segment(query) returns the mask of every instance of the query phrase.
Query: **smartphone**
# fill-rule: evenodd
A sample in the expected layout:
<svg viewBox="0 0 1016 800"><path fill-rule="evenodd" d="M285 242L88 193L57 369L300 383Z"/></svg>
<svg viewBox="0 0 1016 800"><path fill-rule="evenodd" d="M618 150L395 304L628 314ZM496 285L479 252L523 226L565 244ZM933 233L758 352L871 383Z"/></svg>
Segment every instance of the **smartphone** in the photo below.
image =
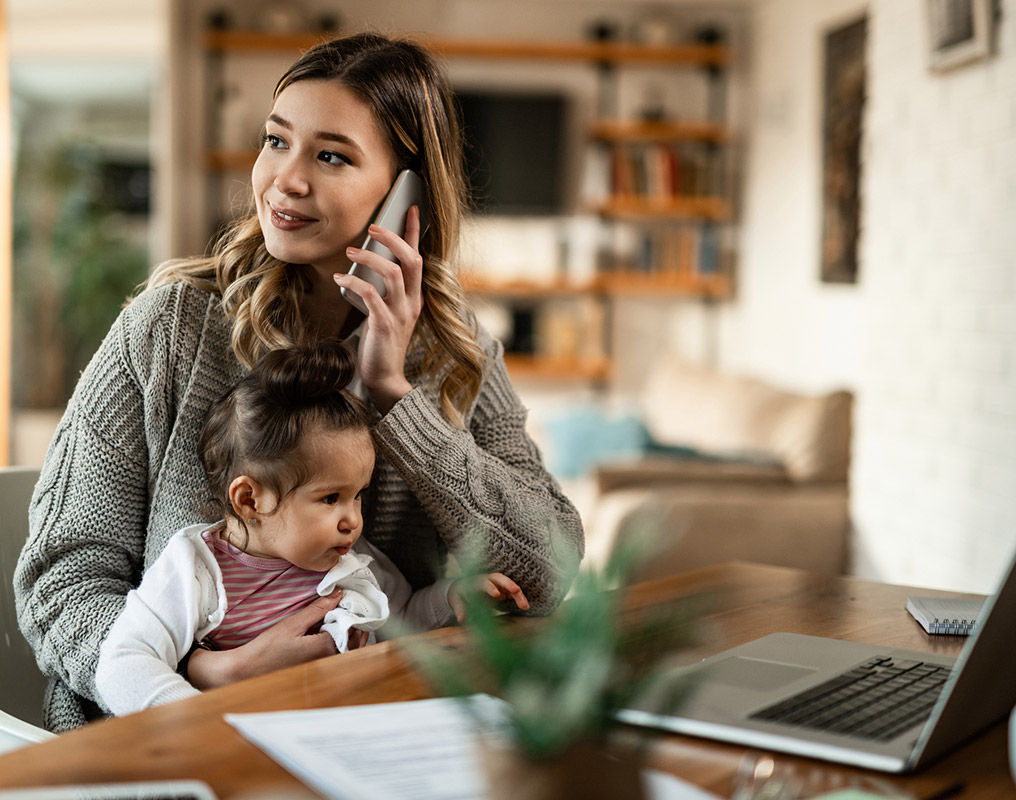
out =
<svg viewBox="0 0 1016 800"><path fill-rule="evenodd" d="M373 223L400 236L405 236L406 218L410 208L415 204L420 208L421 234L426 230L426 211L423 180L417 173L407 169L399 173L374 218ZM365 280L374 286L383 298L386 294L386 289L382 277L365 265L353 262L349 274ZM362 248L378 254L387 259L398 261L389 249L367 235ZM352 305L366 315L370 313L361 297L343 286L340 293Z"/></svg>

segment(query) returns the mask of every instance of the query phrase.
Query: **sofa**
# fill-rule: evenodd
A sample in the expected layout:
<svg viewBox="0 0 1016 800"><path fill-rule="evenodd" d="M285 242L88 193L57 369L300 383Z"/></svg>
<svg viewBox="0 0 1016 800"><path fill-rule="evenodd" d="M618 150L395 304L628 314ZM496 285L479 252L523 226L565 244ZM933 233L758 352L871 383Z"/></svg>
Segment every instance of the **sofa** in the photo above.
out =
<svg viewBox="0 0 1016 800"><path fill-rule="evenodd" d="M744 560L833 574L846 572L850 523L848 500L852 396L847 390L810 395L789 391L752 377L720 373L667 357L659 360L648 377L637 404L648 437L637 453L601 461L594 467L595 493L587 523L587 564L601 566L617 543L637 535L652 540L653 553L635 577L649 579L731 560Z"/></svg>

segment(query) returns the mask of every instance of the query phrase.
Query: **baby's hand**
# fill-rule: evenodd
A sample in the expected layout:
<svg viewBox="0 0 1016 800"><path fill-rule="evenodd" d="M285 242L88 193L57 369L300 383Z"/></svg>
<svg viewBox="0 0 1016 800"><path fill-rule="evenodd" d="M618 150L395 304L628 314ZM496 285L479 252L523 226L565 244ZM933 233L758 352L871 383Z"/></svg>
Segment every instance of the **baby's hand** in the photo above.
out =
<svg viewBox="0 0 1016 800"><path fill-rule="evenodd" d="M516 583L502 573L490 573L469 578L460 578L454 581L449 588L448 595L448 600L460 623L465 620L467 613L464 597L467 592L482 592L497 601L512 599L520 610L529 610L529 603L522 590Z"/></svg>

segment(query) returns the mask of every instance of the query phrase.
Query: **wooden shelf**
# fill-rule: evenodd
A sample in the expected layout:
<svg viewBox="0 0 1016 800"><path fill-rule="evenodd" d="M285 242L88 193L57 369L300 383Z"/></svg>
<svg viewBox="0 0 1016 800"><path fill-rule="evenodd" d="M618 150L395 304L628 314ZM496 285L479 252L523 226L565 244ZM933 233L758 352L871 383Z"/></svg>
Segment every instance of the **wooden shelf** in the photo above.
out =
<svg viewBox="0 0 1016 800"><path fill-rule="evenodd" d="M641 220L694 219L709 221L722 222L731 220L732 212L730 204L725 198L713 196L693 197L661 198L634 196L619 196L610 198L595 209L601 216L619 219Z"/></svg>
<svg viewBox="0 0 1016 800"><path fill-rule="evenodd" d="M585 62L615 64L666 64L711 67L726 66L730 60L729 48L721 45L697 45L647 46L639 44L615 43L504 40L500 39L462 39L435 37L417 37L417 41L443 57L494 59L517 59ZM235 30L211 30L206 33L205 48L214 51L228 51L249 50L265 52L301 52L339 33L301 33L283 34Z"/></svg>
<svg viewBox="0 0 1016 800"><path fill-rule="evenodd" d="M599 291L597 283L593 281L579 283L562 278L551 281L520 280L498 281L468 273L464 273L459 279L466 293L482 295L495 295L503 297L550 297L555 296L570 297L594 294Z"/></svg>
<svg viewBox="0 0 1016 800"><path fill-rule="evenodd" d="M732 137L727 126L718 123L700 122L610 120L604 119L593 123L589 135L596 140L611 143L658 143L688 141L697 141L711 143L724 143Z"/></svg>
<svg viewBox="0 0 1016 800"><path fill-rule="evenodd" d="M531 297L545 299L556 296L634 296L638 295L720 299L732 296L732 282L726 274L711 274L672 272L651 273L634 271L604 272L589 281L576 282L560 279L551 282L533 281L499 281L466 274L461 279L463 287L467 293L508 298L514 297L523 298Z"/></svg>
<svg viewBox="0 0 1016 800"><path fill-rule="evenodd" d="M507 353L504 357L506 367L513 377L518 379L555 380L582 380L605 381L610 378L612 367L611 362L605 358L587 358L561 357Z"/></svg>
<svg viewBox="0 0 1016 800"><path fill-rule="evenodd" d="M212 150L207 152L205 156L205 165L208 170L220 172L239 170L251 170L260 152L254 149L243 149L241 150Z"/></svg>
<svg viewBox="0 0 1016 800"><path fill-rule="evenodd" d="M205 35L205 46L207 50L220 52L253 51L268 53L298 53L304 51L317 44L340 34L338 32L318 33L305 32L283 33L276 33L248 30L208 30Z"/></svg>
<svg viewBox="0 0 1016 800"><path fill-rule="evenodd" d="M715 274L674 272L651 273L631 271L623 271L603 274L596 280L603 293L616 297L627 296L661 296L716 299L726 299L732 296L732 281L728 275L720 273Z"/></svg>

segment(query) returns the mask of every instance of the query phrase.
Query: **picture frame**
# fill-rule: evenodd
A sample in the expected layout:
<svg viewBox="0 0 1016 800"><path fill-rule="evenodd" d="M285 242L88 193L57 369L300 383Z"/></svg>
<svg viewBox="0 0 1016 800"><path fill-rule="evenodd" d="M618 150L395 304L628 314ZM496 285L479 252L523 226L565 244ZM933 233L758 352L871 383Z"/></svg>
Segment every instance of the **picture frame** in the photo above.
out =
<svg viewBox="0 0 1016 800"><path fill-rule="evenodd" d="M994 0L925 0L929 53L929 65L932 71L943 72L988 57L992 51L994 16Z"/></svg>
<svg viewBox="0 0 1016 800"><path fill-rule="evenodd" d="M823 93L821 129L822 147L821 199L822 203L820 273L821 282L828 284L857 284L858 278L861 207L861 145L863 134L863 115L867 89L866 57L868 29L868 17L864 16L826 32L824 44Z"/></svg>

